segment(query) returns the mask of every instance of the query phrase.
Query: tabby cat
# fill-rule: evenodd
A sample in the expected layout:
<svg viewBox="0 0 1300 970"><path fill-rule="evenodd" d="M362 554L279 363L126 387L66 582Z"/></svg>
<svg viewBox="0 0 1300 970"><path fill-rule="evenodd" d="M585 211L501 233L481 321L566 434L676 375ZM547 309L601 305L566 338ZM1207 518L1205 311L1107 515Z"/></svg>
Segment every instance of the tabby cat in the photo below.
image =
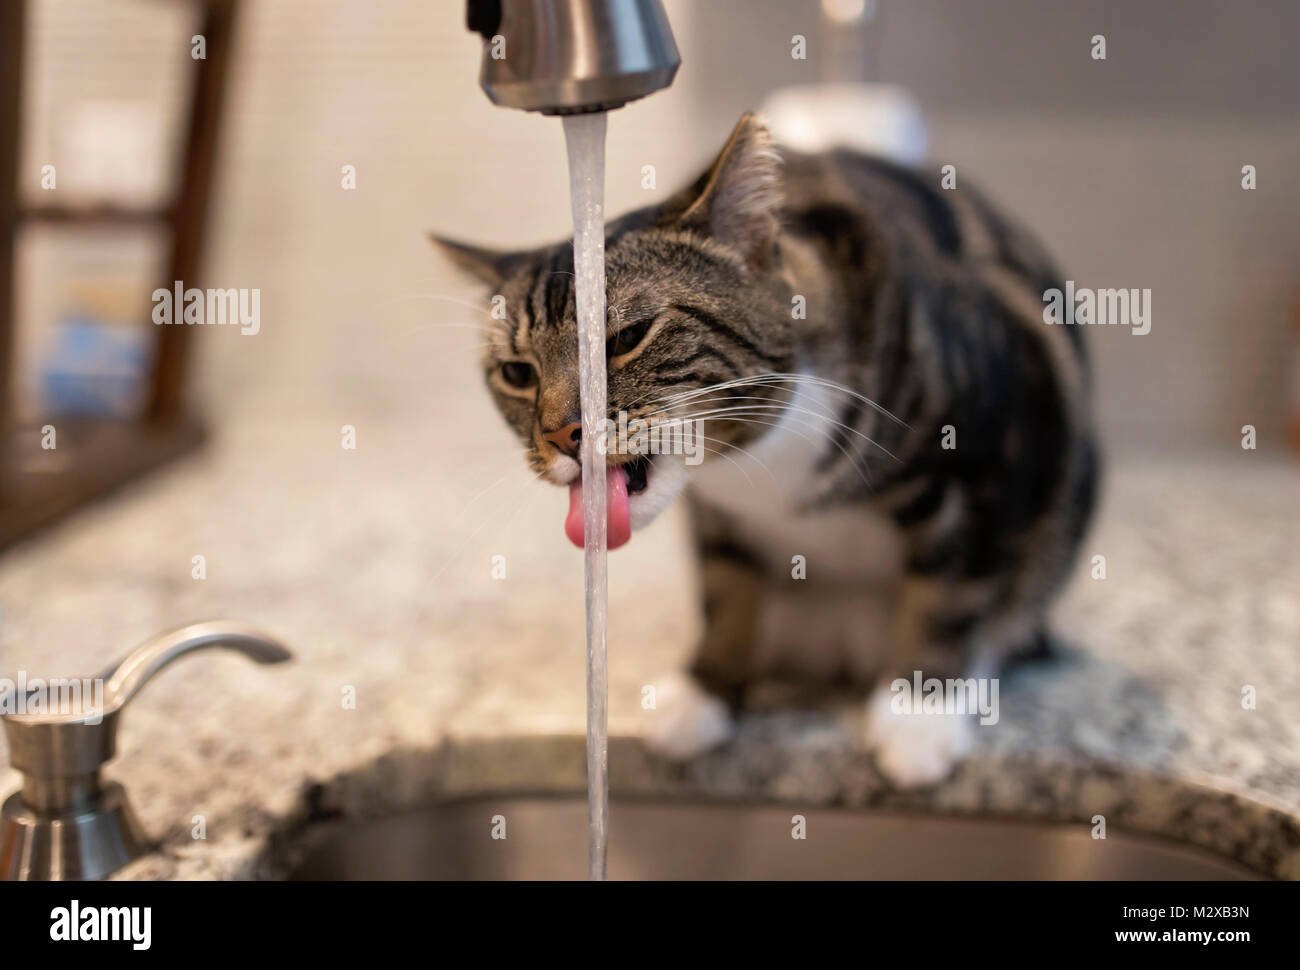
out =
<svg viewBox="0 0 1300 970"><path fill-rule="evenodd" d="M1045 325L1042 294L1062 280L1039 245L967 188L945 192L934 177L845 149L810 156L777 149L762 122L746 114L709 170L666 202L627 214L607 226L609 414L704 420L707 460L692 468L680 456L609 454L609 544L616 546L686 492L700 561L705 632L688 674L660 683L650 744L668 756L686 759L728 740L748 687L768 678L875 685L862 720L865 742L883 773L902 786L940 781L971 745L975 718L961 715L909 716L890 704L894 679L993 677L1008 658L1043 649L1046 611L1068 571L1092 511L1098 470L1081 328ZM447 255L504 295L509 314L490 336L483 370L499 409L528 448L528 462L544 478L572 489L568 536L581 545L579 403L572 242L531 251L500 253L437 238Z"/></svg>

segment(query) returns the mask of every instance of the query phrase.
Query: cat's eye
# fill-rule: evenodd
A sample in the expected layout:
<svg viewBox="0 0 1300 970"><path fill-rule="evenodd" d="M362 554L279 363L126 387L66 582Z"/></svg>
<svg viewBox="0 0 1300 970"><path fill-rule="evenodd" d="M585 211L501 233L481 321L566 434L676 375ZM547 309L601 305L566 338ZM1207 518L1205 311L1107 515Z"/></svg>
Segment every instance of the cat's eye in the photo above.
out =
<svg viewBox="0 0 1300 970"><path fill-rule="evenodd" d="M612 358L628 353L637 348L644 339L653 323L652 319L623 328L607 340L607 357Z"/></svg>
<svg viewBox="0 0 1300 970"><path fill-rule="evenodd" d="M516 388L523 389L535 386L538 381L536 369L530 363L519 361L508 361L501 364L500 370L503 380L509 385Z"/></svg>

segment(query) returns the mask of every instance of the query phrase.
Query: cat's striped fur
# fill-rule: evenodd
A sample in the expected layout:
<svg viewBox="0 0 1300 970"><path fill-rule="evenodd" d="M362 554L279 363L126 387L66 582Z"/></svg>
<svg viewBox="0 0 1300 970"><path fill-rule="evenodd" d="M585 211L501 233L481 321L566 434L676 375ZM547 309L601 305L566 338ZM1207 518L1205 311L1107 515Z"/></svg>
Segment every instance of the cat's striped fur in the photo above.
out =
<svg viewBox="0 0 1300 970"><path fill-rule="evenodd" d="M644 524L686 484L701 564L706 629L687 692L710 725L698 740L668 739L663 746L684 755L723 736L717 698L735 707L755 678L782 675L863 682L922 672L944 678L991 672L1009 655L1041 647L1047 608L1066 574L1092 511L1098 468L1089 405L1089 375L1078 328L1044 324L1042 293L1061 279L1039 246L966 187L944 192L934 177L846 151L817 156L777 153L761 123L746 115L711 169L666 203L629 214L608 226L606 271L611 341L624 329L630 337L610 346L610 413L707 415L708 446L722 453L690 472L656 457L632 524ZM511 312L485 356L488 381L504 414L530 449L534 468L563 483L577 475L576 465L541 435L572 420L578 409L571 243L518 254L496 254L443 241L454 258L497 286ZM964 748L959 729L890 722L876 711L870 728L884 770L905 783L934 780ZM885 632L867 633L864 605L872 591L883 595ZM519 388L503 378L502 363L528 362L537 384ZM795 556L804 557L807 579L791 578Z"/></svg>

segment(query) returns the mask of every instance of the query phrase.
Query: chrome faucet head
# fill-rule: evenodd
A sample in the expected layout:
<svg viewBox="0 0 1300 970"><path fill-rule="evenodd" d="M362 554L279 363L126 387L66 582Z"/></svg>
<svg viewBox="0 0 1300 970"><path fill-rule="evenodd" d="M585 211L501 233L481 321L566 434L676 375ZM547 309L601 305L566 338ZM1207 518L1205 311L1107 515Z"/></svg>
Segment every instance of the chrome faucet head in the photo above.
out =
<svg viewBox="0 0 1300 970"><path fill-rule="evenodd" d="M680 64L680 59L661 0L468 0L468 27L485 38L480 84L496 105L551 114L571 114L614 109L670 85Z"/></svg>

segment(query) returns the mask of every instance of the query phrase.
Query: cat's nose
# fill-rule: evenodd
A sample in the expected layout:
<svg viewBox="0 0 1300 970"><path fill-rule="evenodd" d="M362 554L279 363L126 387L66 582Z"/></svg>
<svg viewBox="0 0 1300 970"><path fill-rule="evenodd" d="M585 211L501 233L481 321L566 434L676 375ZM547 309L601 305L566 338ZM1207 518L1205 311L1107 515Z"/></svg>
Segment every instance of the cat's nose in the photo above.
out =
<svg viewBox="0 0 1300 970"><path fill-rule="evenodd" d="M550 442L563 453L575 459L579 457L582 433L580 420L574 420L555 430L543 432L543 437Z"/></svg>

